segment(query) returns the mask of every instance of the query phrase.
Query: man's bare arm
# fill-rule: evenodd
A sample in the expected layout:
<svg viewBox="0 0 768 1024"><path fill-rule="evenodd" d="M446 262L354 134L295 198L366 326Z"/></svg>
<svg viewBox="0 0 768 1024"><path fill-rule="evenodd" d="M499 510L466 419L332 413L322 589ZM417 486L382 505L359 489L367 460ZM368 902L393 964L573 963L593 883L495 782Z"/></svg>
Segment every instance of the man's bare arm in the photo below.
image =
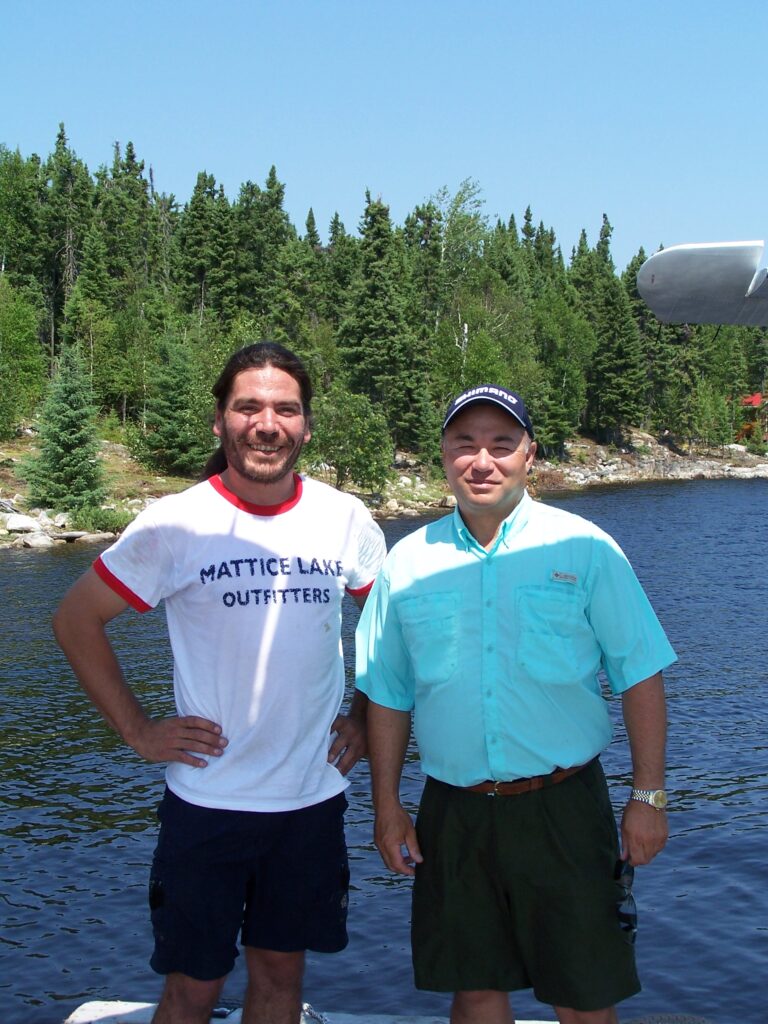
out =
<svg viewBox="0 0 768 1024"><path fill-rule="evenodd" d="M196 767L205 767L207 761L193 755L220 756L227 742L218 724L195 716L150 719L126 681L105 631L106 624L126 609L128 605L90 569L68 591L54 615L53 626L56 637L82 687L110 726L142 757L151 762L177 761Z"/></svg>
<svg viewBox="0 0 768 1024"><path fill-rule="evenodd" d="M422 859L412 819L402 806L399 797L400 778L410 735L411 719L410 713L389 709L369 700L368 709L368 735L375 819L375 842L385 864L392 871L406 875L415 874L414 863L421 863Z"/></svg>
<svg viewBox="0 0 768 1024"><path fill-rule="evenodd" d="M666 707L662 675L661 671L633 686L622 695L623 715L631 750L634 788L651 790L664 788L666 735ZM668 837L667 813L639 801L630 799L624 810L621 827L623 855L635 865L647 864L664 846Z"/></svg>

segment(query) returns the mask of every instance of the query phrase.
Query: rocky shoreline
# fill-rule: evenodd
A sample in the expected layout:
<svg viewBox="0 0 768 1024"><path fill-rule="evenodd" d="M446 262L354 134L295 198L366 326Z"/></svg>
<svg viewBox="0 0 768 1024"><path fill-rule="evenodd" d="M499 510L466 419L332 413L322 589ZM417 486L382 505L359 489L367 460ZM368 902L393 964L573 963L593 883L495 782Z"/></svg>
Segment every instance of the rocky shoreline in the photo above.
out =
<svg viewBox="0 0 768 1024"><path fill-rule="evenodd" d="M627 450L611 450L584 442L573 442L567 446L568 461L556 465L545 461L535 464L537 488L540 492L605 485L614 485L669 480L768 479L768 455L754 455L744 445L732 444L715 449L701 449L689 452L678 450L671 446L659 443L649 435L640 435L636 433L633 437L633 447Z"/></svg>
<svg viewBox="0 0 768 1024"><path fill-rule="evenodd" d="M650 435L634 432L627 449L612 449L582 439L566 444L566 458L561 461L537 460L531 478L531 491L537 496L600 486L623 486L650 481L736 479L768 479L768 456L751 454L744 446L733 444L719 448L686 452L658 442ZM17 494L9 499L0 498L0 548L24 548L45 549L68 543L104 543L114 538L112 533L91 533L70 529L68 515L39 509L27 509L24 495ZM429 484L415 464L404 461L398 464L398 474L382 496L361 495L377 518L416 517L432 511L451 508L456 501L443 484ZM151 496L126 502L131 511L136 513L157 498Z"/></svg>
<svg viewBox="0 0 768 1024"><path fill-rule="evenodd" d="M635 432L631 435L631 447L623 450L601 446L587 440L577 440L566 444L566 457L563 461L537 460L531 475L529 488L535 497L596 487L623 486L654 481L736 479L768 479L768 454L760 456L750 453L744 445L733 444L715 449L700 449L688 452L660 443L651 435ZM392 495L374 511L376 515L387 518L421 515L425 510L451 507L456 503L451 494L444 494L436 500L425 500L407 493L399 498L396 483ZM413 480L401 477L405 489L418 483L418 477Z"/></svg>

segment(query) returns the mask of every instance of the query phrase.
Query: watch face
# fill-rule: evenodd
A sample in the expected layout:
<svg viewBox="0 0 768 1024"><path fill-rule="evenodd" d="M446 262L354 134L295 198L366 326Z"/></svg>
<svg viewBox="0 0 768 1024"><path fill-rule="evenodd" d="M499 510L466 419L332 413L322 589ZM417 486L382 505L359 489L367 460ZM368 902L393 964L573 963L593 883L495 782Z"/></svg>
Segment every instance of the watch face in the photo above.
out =
<svg viewBox="0 0 768 1024"><path fill-rule="evenodd" d="M651 802L654 807L658 809L664 809L667 805L667 794L662 790L656 790L651 795Z"/></svg>

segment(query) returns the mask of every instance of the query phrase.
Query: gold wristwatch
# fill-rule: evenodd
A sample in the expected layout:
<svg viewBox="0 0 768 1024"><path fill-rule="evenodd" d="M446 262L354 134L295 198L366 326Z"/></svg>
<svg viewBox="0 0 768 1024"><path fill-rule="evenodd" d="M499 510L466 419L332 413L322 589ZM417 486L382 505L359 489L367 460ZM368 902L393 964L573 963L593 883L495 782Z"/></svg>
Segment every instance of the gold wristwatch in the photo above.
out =
<svg viewBox="0 0 768 1024"><path fill-rule="evenodd" d="M668 803L667 793L662 789L650 790L637 789L633 788L631 792L631 799L640 801L648 804L658 810L662 810L666 808Z"/></svg>

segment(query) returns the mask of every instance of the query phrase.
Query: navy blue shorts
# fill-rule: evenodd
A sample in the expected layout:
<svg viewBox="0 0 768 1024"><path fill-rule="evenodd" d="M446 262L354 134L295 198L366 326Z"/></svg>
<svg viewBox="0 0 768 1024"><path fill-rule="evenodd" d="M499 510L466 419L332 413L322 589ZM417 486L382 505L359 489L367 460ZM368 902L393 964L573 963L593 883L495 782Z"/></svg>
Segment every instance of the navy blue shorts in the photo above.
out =
<svg viewBox="0 0 768 1024"><path fill-rule="evenodd" d="M348 805L344 793L310 807L284 812L246 812L205 808L190 804L167 789L158 810L161 827L150 876L149 897L155 946L150 965L159 974L178 972L199 980L215 980L230 973L238 953L238 934L243 945L281 952L313 951L334 952L345 948L349 872L342 817Z"/></svg>

